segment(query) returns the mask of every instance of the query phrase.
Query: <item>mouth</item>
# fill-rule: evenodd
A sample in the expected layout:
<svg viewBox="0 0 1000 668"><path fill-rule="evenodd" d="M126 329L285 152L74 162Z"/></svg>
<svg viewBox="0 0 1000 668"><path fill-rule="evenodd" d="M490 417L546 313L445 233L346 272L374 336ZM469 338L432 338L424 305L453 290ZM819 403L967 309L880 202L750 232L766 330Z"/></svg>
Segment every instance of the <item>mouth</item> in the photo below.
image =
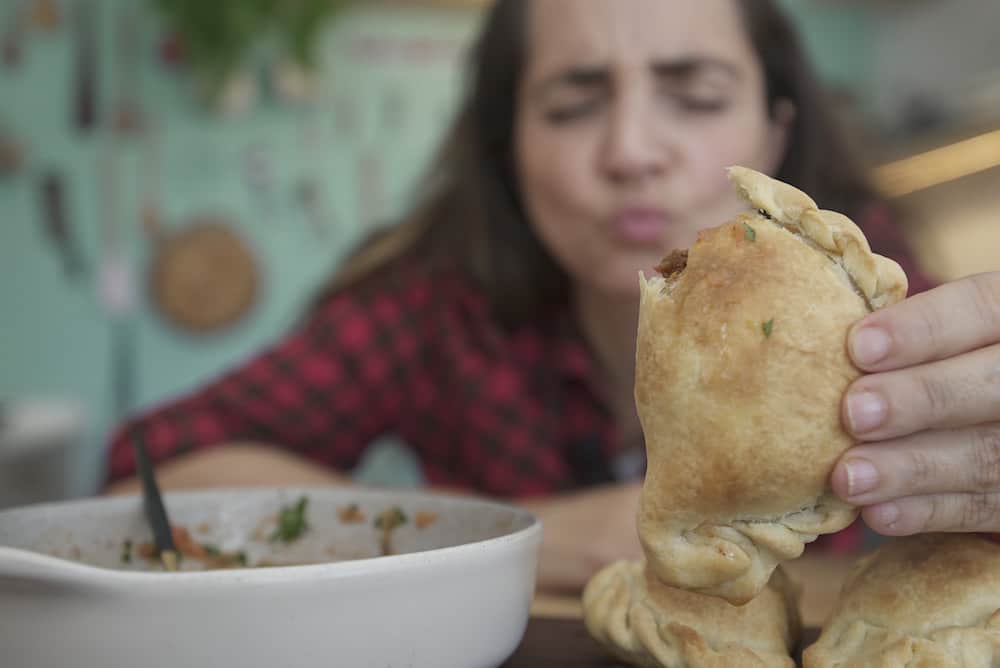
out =
<svg viewBox="0 0 1000 668"><path fill-rule="evenodd" d="M628 243L643 244L658 242L663 238L663 234L670 222L670 218L667 213L662 210L653 208L632 208L623 210L612 218L612 228L616 236L623 241Z"/></svg>

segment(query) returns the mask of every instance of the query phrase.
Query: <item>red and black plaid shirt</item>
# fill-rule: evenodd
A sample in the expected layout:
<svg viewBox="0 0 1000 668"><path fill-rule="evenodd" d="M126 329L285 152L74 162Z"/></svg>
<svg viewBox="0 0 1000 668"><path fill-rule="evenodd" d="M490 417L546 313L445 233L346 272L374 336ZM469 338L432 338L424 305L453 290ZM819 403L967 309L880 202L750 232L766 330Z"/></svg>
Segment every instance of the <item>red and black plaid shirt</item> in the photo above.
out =
<svg viewBox="0 0 1000 668"><path fill-rule="evenodd" d="M329 298L301 325L274 346L192 394L150 411L123 429L141 429L154 460L228 441L249 440L276 444L343 472L354 467L368 444L383 434L396 434L418 454L428 484L467 488L502 497L518 497L573 488L598 479L595 470L615 449L616 435L611 415L590 386L593 364L581 339L564 318L524 326L508 334L492 319L486 297L457 275L407 266L392 266L387 275ZM113 480L133 473L133 451L122 429L111 445L110 472Z"/></svg>
<svg viewBox="0 0 1000 668"><path fill-rule="evenodd" d="M619 448L614 418L595 388L594 363L582 338L564 314L508 332L496 324L485 296L461 276L407 266L395 266L363 289L343 291L328 298L299 327L266 351L193 393L147 412L118 431L110 449L110 479L118 479L134 473L134 457L125 430L141 429L155 462L177 454L231 441L269 442L291 450L323 465L344 471L353 468L368 445L379 436L394 433L417 452L428 484L473 489L486 494L509 498L551 493L615 479L612 463ZM871 215L865 228L875 250L898 260L911 278L911 292L928 288L886 215Z"/></svg>

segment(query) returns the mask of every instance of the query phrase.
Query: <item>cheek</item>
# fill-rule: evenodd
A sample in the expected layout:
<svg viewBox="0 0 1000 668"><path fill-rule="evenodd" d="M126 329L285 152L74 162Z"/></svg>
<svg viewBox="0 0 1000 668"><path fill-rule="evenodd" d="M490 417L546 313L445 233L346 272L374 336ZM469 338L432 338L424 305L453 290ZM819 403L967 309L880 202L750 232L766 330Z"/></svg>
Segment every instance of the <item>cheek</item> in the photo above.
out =
<svg viewBox="0 0 1000 668"><path fill-rule="evenodd" d="M704 217L697 226L717 225L745 207L742 200L737 196L728 180L726 169L734 165L741 165L765 172L770 172L767 156L768 127L764 119L748 118L736 118L703 125L687 134L686 160L688 175L686 186L690 188L688 202L696 213L696 217Z"/></svg>
<svg viewBox="0 0 1000 668"><path fill-rule="evenodd" d="M577 209L586 207L585 196L589 175L587 169L587 142L583 140L573 141L572 133L561 133L542 127L539 121L526 123L518 135L518 168L521 190L527 209L532 213L555 209Z"/></svg>
<svg viewBox="0 0 1000 668"><path fill-rule="evenodd" d="M731 118L723 119L716 123L708 124L700 132L692 133L691 140L697 142L698 148L689 152L696 169L703 173L724 174L725 168L734 165L740 165L766 171L766 144L769 135L768 124L764 118L754 115L743 114Z"/></svg>
<svg viewBox="0 0 1000 668"><path fill-rule="evenodd" d="M537 127L537 123L522 128L518 134L518 163L519 185L526 212L537 232L551 252L560 257L581 251L579 247L586 242L586 223L592 216L594 205L591 199L596 190L592 175L587 166L591 163L588 157L588 143L585 138Z"/></svg>
<svg viewBox="0 0 1000 668"><path fill-rule="evenodd" d="M653 267L660 258L658 252L649 258L637 258L614 253L601 227L602 216L607 207L607 193L594 166L596 142L589 131L554 131L549 128L525 128L518 133L518 165L522 199L532 226L544 247L575 283L591 285L604 292L621 294L625 297L636 297L638 290L637 267ZM594 267L601 267L601 272L595 272Z"/></svg>

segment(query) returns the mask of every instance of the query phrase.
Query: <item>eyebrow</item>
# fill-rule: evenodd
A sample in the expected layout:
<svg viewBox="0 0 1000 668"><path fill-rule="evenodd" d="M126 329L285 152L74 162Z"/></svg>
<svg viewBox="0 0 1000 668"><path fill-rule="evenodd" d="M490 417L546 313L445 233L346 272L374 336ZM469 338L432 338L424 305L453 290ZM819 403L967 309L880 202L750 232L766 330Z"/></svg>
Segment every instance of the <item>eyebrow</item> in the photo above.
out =
<svg viewBox="0 0 1000 668"><path fill-rule="evenodd" d="M688 78L702 71L720 71L732 79L740 79L740 72L736 65L730 62L710 57L693 56L666 61L655 61L649 65L649 69L658 79L683 79ZM535 88L535 96L542 96L552 89L560 86L567 85L573 88L584 89L600 88L608 85L610 80L609 68L602 65L590 65L586 66L574 66L543 79Z"/></svg>

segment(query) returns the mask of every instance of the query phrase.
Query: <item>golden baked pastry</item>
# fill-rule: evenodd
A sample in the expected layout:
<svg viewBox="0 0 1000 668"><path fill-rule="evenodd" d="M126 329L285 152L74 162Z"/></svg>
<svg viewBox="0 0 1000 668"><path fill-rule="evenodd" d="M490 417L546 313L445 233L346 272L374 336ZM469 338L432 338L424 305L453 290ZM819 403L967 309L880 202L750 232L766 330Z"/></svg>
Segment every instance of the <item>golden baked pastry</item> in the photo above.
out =
<svg viewBox="0 0 1000 668"><path fill-rule="evenodd" d="M876 552L860 559L846 579L839 601L817 641L803 655L805 668L895 667L926 668L988 668L1000 664L1000 546L978 536L962 534L927 534L888 541Z"/></svg>
<svg viewBox="0 0 1000 668"><path fill-rule="evenodd" d="M821 210L801 191L749 169L733 167L729 178L754 209L723 226L703 231L690 251L676 252L662 262L661 275L642 279L636 362L635 399L645 438L648 464L636 523L650 568L666 584L745 603L763 589L778 562L799 556L807 542L850 525L858 511L833 495L828 479L836 461L853 443L840 424L840 405L844 391L860 374L848 358L846 343L848 328L872 310L904 298L907 288L906 276L896 263L872 253L862 232L844 215Z"/></svg>
<svg viewBox="0 0 1000 668"><path fill-rule="evenodd" d="M798 591L780 568L774 571L770 582L754 600L743 606L734 606L722 599L666 586L647 570L642 562L620 561L605 568L589 581L583 596L586 625L592 636L615 656L634 665L669 668L795 668L791 654L798 642L800 623L797 610Z"/></svg>

